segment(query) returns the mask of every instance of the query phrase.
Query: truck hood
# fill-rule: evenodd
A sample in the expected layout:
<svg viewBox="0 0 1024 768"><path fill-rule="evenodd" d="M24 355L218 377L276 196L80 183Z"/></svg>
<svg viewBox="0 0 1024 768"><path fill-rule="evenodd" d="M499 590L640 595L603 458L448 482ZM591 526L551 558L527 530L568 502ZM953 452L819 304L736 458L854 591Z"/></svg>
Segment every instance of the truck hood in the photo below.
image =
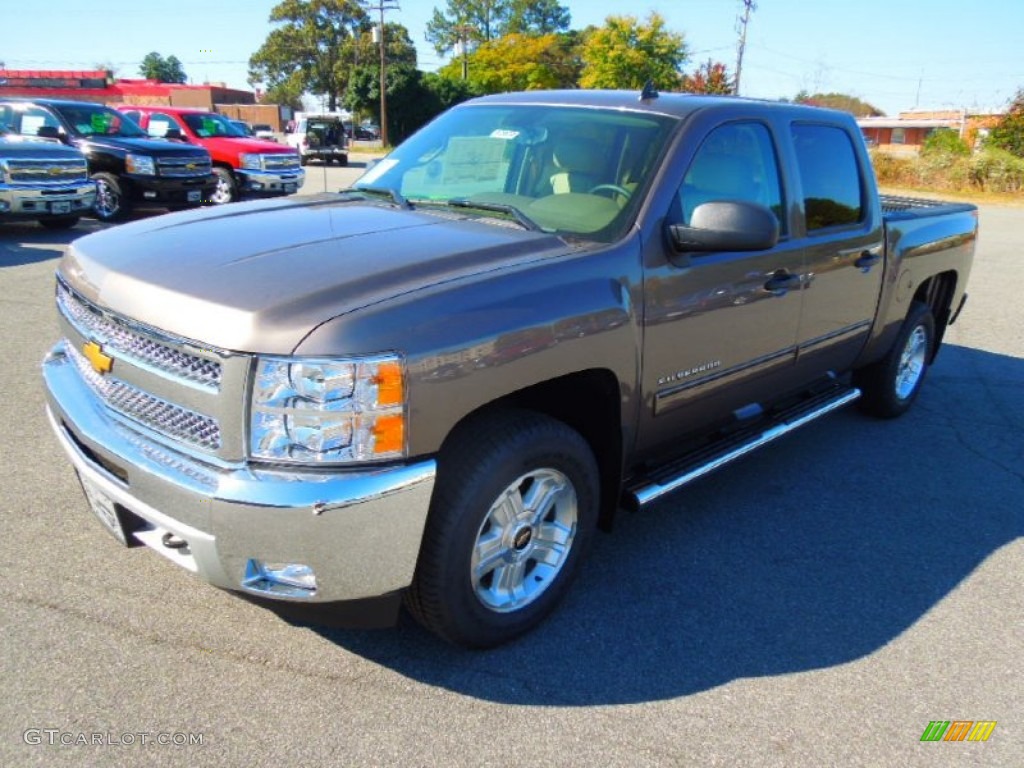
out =
<svg viewBox="0 0 1024 768"><path fill-rule="evenodd" d="M409 210L330 194L296 200L269 200L161 216L124 225L81 238L69 248L58 270L71 286L94 303L149 326L207 345L229 350L289 354L312 329L333 317L403 294L474 275L558 255L570 248L556 236L478 221L449 209Z"/></svg>
<svg viewBox="0 0 1024 768"><path fill-rule="evenodd" d="M123 153L137 153L163 157L170 155L185 155L206 158L208 153L199 147L192 147L167 140L143 138L130 138L107 136L93 136L78 140L78 147L87 154L97 150L117 150Z"/></svg>
<svg viewBox="0 0 1024 768"><path fill-rule="evenodd" d="M72 159L83 159L82 153L76 149L71 148L50 140L11 136L0 136L0 157L7 158L21 158L67 160Z"/></svg>
<svg viewBox="0 0 1024 768"><path fill-rule="evenodd" d="M193 140L207 149L214 155L236 156L241 153L280 154L294 154L293 148L269 140L246 137L215 137L213 138L197 138Z"/></svg>

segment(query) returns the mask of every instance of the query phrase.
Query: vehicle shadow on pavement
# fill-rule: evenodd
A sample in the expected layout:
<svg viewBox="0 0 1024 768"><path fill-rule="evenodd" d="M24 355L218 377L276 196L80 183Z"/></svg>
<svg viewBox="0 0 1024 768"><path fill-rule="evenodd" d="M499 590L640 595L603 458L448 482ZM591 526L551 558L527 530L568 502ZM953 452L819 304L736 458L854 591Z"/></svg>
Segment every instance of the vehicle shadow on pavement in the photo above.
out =
<svg viewBox="0 0 1024 768"><path fill-rule="evenodd" d="M662 700L700 692L739 678L794 673L842 664L876 652L908 630L998 549L1024 534L1024 359L946 345L914 409L901 420L877 421L845 409L635 515L623 515L610 535L600 535L568 599L544 625L513 644L487 652L470 652L450 647L408 622L392 632L313 629L338 645L415 680L486 700L510 704L581 706Z"/></svg>
<svg viewBox="0 0 1024 768"><path fill-rule="evenodd" d="M92 232L98 231L106 227L93 219L83 219L75 227L65 230L49 230L33 222L6 224L0 227L0 268L26 265L60 257L64 251L64 246L76 239Z"/></svg>

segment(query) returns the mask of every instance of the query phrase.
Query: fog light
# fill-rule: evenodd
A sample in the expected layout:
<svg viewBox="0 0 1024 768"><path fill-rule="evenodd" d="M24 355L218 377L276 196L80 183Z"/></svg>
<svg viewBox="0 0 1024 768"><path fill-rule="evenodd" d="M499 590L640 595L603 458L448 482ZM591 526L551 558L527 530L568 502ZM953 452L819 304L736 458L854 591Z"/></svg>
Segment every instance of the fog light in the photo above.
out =
<svg viewBox="0 0 1024 768"><path fill-rule="evenodd" d="M143 195L145 199L153 199L157 198L157 192L153 191L145 191Z"/></svg>
<svg viewBox="0 0 1024 768"><path fill-rule="evenodd" d="M246 573L241 585L249 591L278 597L309 598L315 594L317 587L315 573L310 566L297 563L265 563L256 559L249 559L246 565Z"/></svg>
<svg viewBox="0 0 1024 768"><path fill-rule="evenodd" d="M11 206L7 201L0 200L0 212L8 212Z"/></svg>
<svg viewBox="0 0 1024 768"><path fill-rule="evenodd" d="M260 190L263 188L263 184L259 182L252 182L250 187L254 190Z"/></svg>

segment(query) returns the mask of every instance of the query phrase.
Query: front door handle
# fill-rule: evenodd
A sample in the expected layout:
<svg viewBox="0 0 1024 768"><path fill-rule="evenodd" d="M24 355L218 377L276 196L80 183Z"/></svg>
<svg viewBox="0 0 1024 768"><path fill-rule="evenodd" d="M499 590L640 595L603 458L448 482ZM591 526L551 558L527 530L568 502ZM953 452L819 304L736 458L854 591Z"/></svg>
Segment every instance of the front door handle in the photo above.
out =
<svg viewBox="0 0 1024 768"><path fill-rule="evenodd" d="M864 251L854 263L856 267L866 272L867 272L875 265L881 261L881 254L869 251Z"/></svg>
<svg viewBox="0 0 1024 768"><path fill-rule="evenodd" d="M781 269L775 272L763 286L767 291L778 294L784 293L790 290L798 289L801 285L802 279L799 274L793 274Z"/></svg>

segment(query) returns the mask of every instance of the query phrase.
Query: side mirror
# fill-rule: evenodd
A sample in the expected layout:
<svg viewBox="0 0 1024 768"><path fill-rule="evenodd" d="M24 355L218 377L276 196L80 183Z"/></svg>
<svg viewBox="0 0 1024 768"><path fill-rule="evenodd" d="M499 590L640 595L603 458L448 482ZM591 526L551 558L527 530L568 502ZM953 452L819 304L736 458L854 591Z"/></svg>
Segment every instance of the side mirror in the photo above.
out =
<svg viewBox="0 0 1024 768"><path fill-rule="evenodd" d="M744 201L727 200L703 203L693 211L689 226L674 224L669 226L669 236L674 250L681 254L723 251L751 251L766 250L775 246L779 238L779 224L775 215L765 206Z"/></svg>
<svg viewBox="0 0 1024 768"><path fill-rule="evenodd" d="M179 128L172 128L167 129L163 136L165 138L171 140L180 141L184 141L184 136L182 132Z"/></svg>

